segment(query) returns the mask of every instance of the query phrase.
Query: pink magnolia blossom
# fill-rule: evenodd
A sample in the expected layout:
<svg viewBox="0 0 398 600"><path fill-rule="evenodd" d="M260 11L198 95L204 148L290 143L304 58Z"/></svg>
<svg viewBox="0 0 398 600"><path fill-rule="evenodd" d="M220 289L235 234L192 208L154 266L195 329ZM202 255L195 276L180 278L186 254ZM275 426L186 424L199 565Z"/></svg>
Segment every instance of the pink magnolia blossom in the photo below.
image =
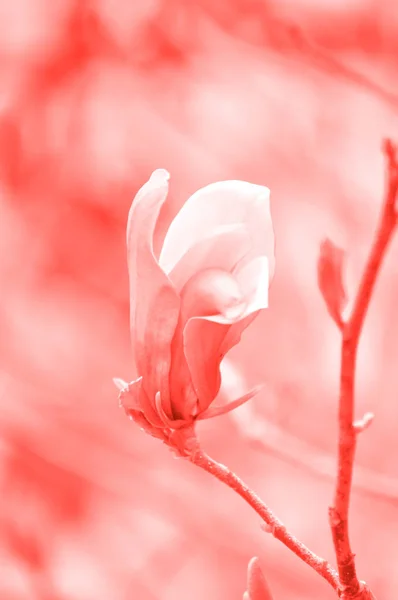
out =
<svg viewBox="0 0 398 600"><path fill-rule="evenodd" d="M130 327L136 379L128 384L120 380L114 380L120 391L119 399L127 414L150 434L161 439L183 456L189 454L196 442L194 427L195 421L224 413L248 400L257 392L257 388L224 406L213 406L221 385L220 364L226 353L239 342L242 333L260 312L268 306L268 288L274 272L274 236L269 204L269 190L265 187L242 181L224 181L211 184L197 191L185 203L172 222L167 232L159 255L155 254L153 244L154 233L161 208L167 199L169 174L164 169L157 169L137 193L130 210L127 229L127 249L130 286Z"/></svg>

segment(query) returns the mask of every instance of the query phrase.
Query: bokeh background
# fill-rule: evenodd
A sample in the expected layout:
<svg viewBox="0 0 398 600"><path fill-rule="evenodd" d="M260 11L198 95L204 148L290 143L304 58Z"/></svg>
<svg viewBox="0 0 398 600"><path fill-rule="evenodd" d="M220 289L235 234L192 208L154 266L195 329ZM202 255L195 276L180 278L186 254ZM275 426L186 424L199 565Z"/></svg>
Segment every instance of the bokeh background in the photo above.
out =
<svg viewBox="0 0 398 600"><path fill-rule="evenodd" d="M316 263L320 241L327 235L347 250L346 278L348 293L352 296L365 260L383 196L384 167L380 141L387 135L398 138L398 8L387 0L150 0L46 0L15 0L1 3L0 28L0 598L12 600L240 600L244 591L247 562L258 555L276 600L335 597L328 585L262 529L258 518L243 501L204 472L172 456L163 445L139 431L118 408L112 377L130 378L125 223L132 197L156 167L171 172L170 202L163 215L160 236L186 197L202 185L221 179L242 179L270 186L277 243L277 269L270 295L270 307L247 331L240 346L232 351L225 375L231 395L263 381L266 388L254 401L232 414L201 424L200 431L204 448L250 483L295 534L323 557L334 561L326 509L332 498L335 467L339 337L317 290ZM398 246L392 242L362 336L358 363L357 416L371 409L377 415L373 426L360 437L350 531L360 576L369 582L379 598L393 598L397 594L398 440L397 307L398 290Z"/></svg>

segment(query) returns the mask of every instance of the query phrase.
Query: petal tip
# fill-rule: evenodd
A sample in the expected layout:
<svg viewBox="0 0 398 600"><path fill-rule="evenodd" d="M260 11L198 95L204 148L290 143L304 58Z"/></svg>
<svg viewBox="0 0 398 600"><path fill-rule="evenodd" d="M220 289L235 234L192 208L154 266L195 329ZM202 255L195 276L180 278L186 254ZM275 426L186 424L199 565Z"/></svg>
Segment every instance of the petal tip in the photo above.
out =
<svg viewBox="0 0 398 600"><path fill-rule="evenodd" d="M128 383L121 379L122 378L116 378L116 377L112 379L112 380L114 384L117 388L119 391L123 391L124 389L128 387Z"/></svg>
<svg viewBox="0 0 398 600"><path fill-rule="evenodd" d="M157 169L151 174L150 179L151 183L153 183L157 185L162 185L166 183L170 180L170 175L168 171L166 169L160 168L161 169Z"/></svg>

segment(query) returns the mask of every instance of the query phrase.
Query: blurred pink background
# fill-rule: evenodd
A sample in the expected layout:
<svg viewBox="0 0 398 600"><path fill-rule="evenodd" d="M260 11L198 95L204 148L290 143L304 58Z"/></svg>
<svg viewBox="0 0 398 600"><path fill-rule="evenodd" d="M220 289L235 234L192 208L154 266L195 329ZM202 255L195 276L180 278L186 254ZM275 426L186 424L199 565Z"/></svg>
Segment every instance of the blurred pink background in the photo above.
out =
<svg viewBox="0 0 398 600"><path fill-rule="evenodd" d="M170 203L163 220L163 230L189 194L201 186L220 179L243 179L270 187L277 246L277 268L268 311L255 321L231 356L241 371L236 387L266 382L265 392L235 413L199 425L203 448L250 483L291 530L315 551L335 563L326 512L332 498L336 448L339 335L325 308L316 283L316 261L320 242L326 235L347 249L347 288L352 295L366 257L383 195L382 137L398 137L398 8L386 0L349 1L273 0L155 0L148 2L117 0L13 0L2 5L0 24L0 353L0 599L9 600L242 600L249 558L258 555L276 600L335 597L327 584L261 528L257 515L227 488L186 462L174 459L163 445L144 434L119 411L112 376L129 379L128 287L125 248L125 225L131 199L155 168L167 168L171 174ZM397 239L388 252L360 345L357 386L357 415L374 410L376 422L360 437L350 531L360 577L367 580L379 598L393 598L398 588L397 549L398 484L397 263Z"/></svg>

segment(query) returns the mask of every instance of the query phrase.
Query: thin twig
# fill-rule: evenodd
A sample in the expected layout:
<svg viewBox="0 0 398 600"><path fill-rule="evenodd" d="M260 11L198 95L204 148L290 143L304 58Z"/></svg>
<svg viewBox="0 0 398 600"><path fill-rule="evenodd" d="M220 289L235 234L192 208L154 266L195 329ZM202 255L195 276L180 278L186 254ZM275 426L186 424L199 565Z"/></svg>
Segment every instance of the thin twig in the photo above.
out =
<svg viewBox="0 0 398 600"><path fill-rule="evenodd" d="M387 140L384 149L387 159L387 190L381 217L367 263L359 287L352 311L342 330L342 344L339 411L338 471L333 505L329 510L330 523L339 573L341 598L364 598L369 592L358 579L355 566L355 559L351 549L348 524L350 497L357 435L359 431L354 422L355 372L358 344L364 321L380 268L397 222L396 201L398 186L398 170L396 158L396 150L391 141Z"/></svg>
<svg viewBox="0 0 398 600"><path fill-rule="evenodd" d="M200 449L197 449L189 458L192 463L200 467L224 483L232 489L238 494L250 505L266 524L266 531L269 531L274 537L280 541L320 575L332 586L336 592L339 588L339 579L337 573L326 560L320 558L290 533L283 524L257 495L235 474L225 466L215 461Z"/></svg>

